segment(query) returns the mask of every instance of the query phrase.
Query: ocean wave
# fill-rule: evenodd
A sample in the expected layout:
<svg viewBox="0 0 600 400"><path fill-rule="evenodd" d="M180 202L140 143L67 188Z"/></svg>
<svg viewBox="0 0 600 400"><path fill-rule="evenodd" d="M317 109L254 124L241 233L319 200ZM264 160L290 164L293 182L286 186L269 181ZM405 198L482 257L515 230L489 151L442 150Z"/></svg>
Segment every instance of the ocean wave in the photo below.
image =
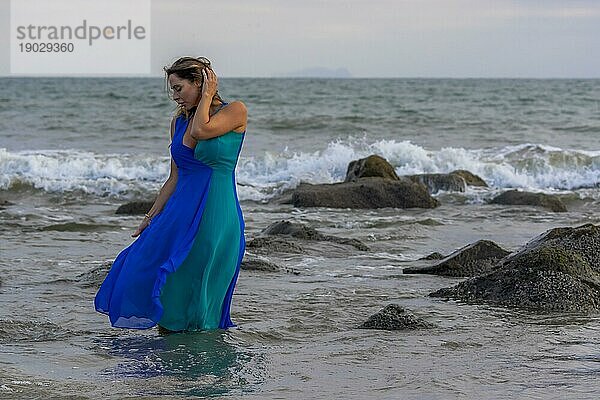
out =
<svg viewBox="0 0 600 400"><path fill-rule="evenodd" d="M329 183L343 181L350 161L376 153L387 159L395 168L398 175L429 173L446 173L458 169L466 169L482 177L494 190L513 188L548 192L596 189L600 186L600 151L574 150L529 143L492 149L469 149L449 147L431 151L409 141L381 140L370 142L365 137L329 142L324 149L312 152L292 151L289 147L278 153L266 152L260 155L241 155L237 170L238 194L241 200L267 201L297 186L300 182ZM10 152L0 148L0 190L20 190L24 187L51 192L65 192L76 191L97 196L115 196L119 198L130 198L155 194L168 175L169 158L149 155L100 154L73 150L53 150Z"/></svg>
<svg viewBox="0 0 600 400"><path fill-rule="evenodd" d="M155 191L168 175L169 162L167 158L135 156L131 155L107 155L75 150L47 150L10 152L0 147L0 190L10 190L15 191L35 189L52 193L57 192L69 192L74 191L99 196L108 196L129 197L127 195L143 193L147 191Z"/></svg>
<svg viewBox="0 0 600 400"><path fill-rule="evenodd" d="M398 175L406 175L426 173L446 173L459 169L466 169L482 177L494 189L518 188L527 190L551 192L568 191L584 188L596 188L600 183L600 151L568 150L533 144L526 144L493 149L469 149L448 147L437 150L430 150L409 141L381 140L369 143L366 138L330 142L324 150L313 152L292 152L287 149L279 154L267 153L260 157L241 159L237 181L249 183L246 194L254 200L263 200L295 187L302 181L312 183L330 183L343 181L350 161L373 154L381 155L393 165Z"/></svg>

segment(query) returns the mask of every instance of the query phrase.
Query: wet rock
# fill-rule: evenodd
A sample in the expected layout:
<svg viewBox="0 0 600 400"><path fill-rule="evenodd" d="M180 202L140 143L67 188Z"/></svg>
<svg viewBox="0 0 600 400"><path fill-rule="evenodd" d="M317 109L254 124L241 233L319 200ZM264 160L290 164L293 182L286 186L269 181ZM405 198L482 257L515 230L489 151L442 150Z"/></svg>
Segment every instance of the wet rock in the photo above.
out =
<svg viewBox="0 0 600 400"><path fill-rule="evenodd" d="M455 170L449 174L454 175L462 177L465 181L468 186L488 187L487 183L480 177L466 170Z"/></svg>
<svg viewBox="0 0 600 400"><path fill-rule="evenodd" d="M417 317L408 311L404 310L400 305L394 304L389 304L377 313L371 316L361 325L357 328L364 329L393 330L408 330L434 328L434 325L422 319Z"/></svg>
<svg viewBox="0 0 600 400"><path fill-rule="evenodd" d="M309 226L284 220L280 220L270 225L261 232L261 235L280 235L289 236L305 240L328 241L352 246L361 251L368 251L369 247L364 244L360 241L356 239L343 238L330 235L325 235L319 232L315 229Z"/></svg>
<svg viewBox="0 0 600 400"><path fill-rule="evenodd" d="M80 274L76 277L76 281L83 287L99 287L102 283L111 267L112 267L112 261L107 261L95 267L90 270Z"/></svg>
<svg viewBox="0 0 600 400"><path fill-rule="evenodd" d="M7 207L8 206L13 205L15 204L7 200L3 199L0 198L0 209L3 209Z"/></svg>
<svg viewBox="0 0 600 400"><path fill-rule="evenodd" d="M556 228L546 232L529 242L518 251L502 259L491 273L469 279L452 287L441 289L429 295L433 297L451 298L469 302L481 302L504 306L545 311L558 311L575 312L600 310L600 226L589 224L573 228Z"/></svg>
<svg viewBox="0 0 600 400"><path fill-rule="evenodd" d="M394 167L383 157L376 155L370 155L368 157L350 162L348 166L346 176L344 182L353 182L360 178L367 177L378 177L395 180L399 180L399 178L395 171Z"/></svg>
<svg viewBox="0 0 600 400"><path fill-rule="evenodd" d="M280 267L273 263L263 259L255 258L247 258L249 259L243 258L241 265L241 269L246 270L258 271L269 272L280 272Z"/></svg>
<svg viewBox="0 0 600 400"><path fill-rule="evenodd" d="M523 205L540 206L555 212L566 212L567 208L564 204L558 197L541 193L536 193L524 192L516 190L511 190L501 194L490 201L491 204L514 205Z"/></svg>
<svg viewBox="0 0 600 400"><path fill-rule="evenodd" d="M246 243L246 248L258 253L281 253L304 254L305 250L299 245L291 241L276 237L256 237Z"/></svg>
<svg viewBox="0 0 600 400"><path fill-rule="evenodd" d="M480 240L455 251L434 265L424 267L406 268L403 271L404 274L430 274L457 277L469 277L479 275L491 271L496 263L501 259L511 253L503 249L494 242L486 240Z"/></svg>
<svg viewBox="0 0 600 400"><path fill-rule="evenodd" d="M297 275L300 273L292 268L283 267L283 268L276 264L271 262L267 259L246 254L246 255L242 261L240 268L244 270L252 271L271 272L281 272L281 271Z"/></svg>
<svg viewBox="0 0 600 400"><path fill-rule="evenodd" d="M436 193L442 190L446 191L463 192L466 190L466 183L462 176L450 174L420 174L416 175L407 175L405 177L416 183L420 183L426 186L430 194Z"/></svg>
<svg viewBox="0 0 600 400"><path fill-rule="evenodd" d="M397 181L378 177L365 177L354 182L327 184L311 184L303 183L296 188L292 195L292 202L295 207L320 207L366 209L389 207L402 208L434 208L439 205L438 201L431 197L424 186L413 182L408 179L401 179Z"/></svg>
<svg viewBox="0 0 600 400"><path fill-rule="evenodd" d="M64 341L73 337L76 333L63 326L60 326L47 321L26 320L4 319L0 319L0 344L13 344L21 342L29 343L34 342Z"/></svg>
<svg viewBox="0 0 600 400"><path fill-rule="evenodd" d="M440 260L444 258L445 256L442 254L438 252L434 252L432 253L419 259L420 260Z"/></svg>
<svg viewBox="0 0 600 400"><path fill-rule="evenodd" d="M122 205L116 210L116 214L140 215L148 212L154 203L154 201L133 201L135 202L130 202Z"/></svg>
<svg viewBox="0 0 600 400"><path fill-rule="evenodd" d="M584 184L572 187L571 190L576 191L574 190L587 189L600 188L600 180L599 182L595 182L585 183Z"/></svg>

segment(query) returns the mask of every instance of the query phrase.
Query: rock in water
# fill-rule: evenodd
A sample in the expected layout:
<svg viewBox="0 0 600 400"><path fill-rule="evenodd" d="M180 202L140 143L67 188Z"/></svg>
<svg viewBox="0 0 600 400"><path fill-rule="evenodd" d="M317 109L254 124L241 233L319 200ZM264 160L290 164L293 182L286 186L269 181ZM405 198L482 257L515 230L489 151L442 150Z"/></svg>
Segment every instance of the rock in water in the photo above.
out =
<svg viewBox="0 0 600 400"><path fill-rule="evenodd" d="M361 178L354 182L327 184L300 184L294 191L292 195L292 202L295 207L320 207L366 209L389 207L400 208L436 208L440 203L430 195L424 185L416 183L404 178L397 181L378 177Z"/></svg>
<svg viewBox="0 0 600 400"><path fill-rule="evenodd" d="M327 241L352 246L361 251L368 251L369 247L357 239L344 238L330 235L325 235L319 232L315 229L309 226L284 220L280 220L270 225L261 232L261 235L265 235L269 236L278 235L289 236L306 240Z"/></svg>
<svg viewBox="0 0 600 400"><path fill-rule="evenodd" d="M439 262L433 265L425 267L405 268L402 273L409 274L430 274L457 277L469 277L483 274L492 270L494 265L501 259L511 253L491 241L485 240L481 240L457 250L443 259Z"/></svg>
<svg viewBox="0 0 600 400"><path fill-rule="evenodd" d="M368 157L350 162L348 166L346 176L344 182L352 182L364 177L380 177L395 180L399 179L392 165L383 157L376 155L370 155Z"/></svg>
<svg viewBox="0 0 600 400"><path fill-rule="evenodd" d="M498 195L489 202L493 204L514 205L527 205L543 207L555 212L566 212L567 209L563 202L557 197L541 193L536 193L524 192L516 190L511 190Z"/></svg>
<svg viewBox="0 0 600 400"><path fill-rule="evenodd" d="M250 270L268 272L276 272L280 271L280 267L277 265L267 260L251 257L245 257L242 261L240 268L244 270Z"/></svg>
<svg viewBox="0 0 600 400"><path fill-rule="evenodd" d="M407 175L405 177L415 182L424 184L430 193L436 193L442 190L447 191L462 192L466 192L466 186L473 186L488 187L487 183L480 177L466 170L457 170L449 173L435 173L427 174Z"/></svg>
<svg viewBox="0 0 600 400"><path fill-rule="evenodd" d="M117 208L116 214L121 214L136 215L145 214L151 208L155 201L133 201L135 202L130 202L122 205Z"/></svg>
<svg viewBox="0 0 600 400"><path fill-rule="evenodd" d="M403 309L400 305L394 304L389 304L377 313L371 316L361 325L357 328L364 329L395 330L409 330L429 328L435 327L434 325L413 315L413 314Z"/></svg>
<svg viewBox="0 0 600 400"><path fill-rule="evenodd" d="M465 181L467 185L471 186L488 187L487 183L483 179L467 170L456 170L449 173L452 175L456 175L462 177Z"/></svg>
<svg viewBox="0 0 600 400"><path fill-rule="evenodd" d="M304 249L296 243L277 237L257 237L247 242L246 247L248 249L252 249L252 251L264 254L279 253L284 253L301 254L305 253Z"/></svg>
<svg viewBox="0 0 600 400"><path fill-rule="evenodd" d="M112 265L112 261L106 261L101 264L96 266L90 270L80 274L77 276L76 280L81 286L86 287L93 287L97 288L101 285Z"/></svg>
<svg viewBox="0 0 600 400"><path fill-rule="evenodd" d="M420 260L440 260L446 257L442 254L438 252L434 252L432 253L419 259Z"/></svg>
<svg viewBox="0 0 600 400"><path fill-rule="evenodd" d="M261 231L261 235L287 235L306 240L322 240L323 235L313 228L305 225L284 220L280 220L270 225Z"/></svg>
<svg viewBox="0 0 600 400"><path fill-rule="evenodd" d="M436 173L438 174L429 174L407 175L405 177L416 183L420 183L426 186L430 194L431 193L436 193L441 190L459 192L465 192L466 188L466 181L459 175Z"/></svg>
<svg viewBox="0 0 600 400"><path fill-rule="evenodd" d="M518 251L501 260L493 272L467 280L449 288L444 288L430 294L430 296L452 298L470 302L482 302L509 307L524 308L542 311L563 311L567 312L596 311L600 310L600 226L587 224L574 228L556 228L548 231L529 242Z"/></svg>

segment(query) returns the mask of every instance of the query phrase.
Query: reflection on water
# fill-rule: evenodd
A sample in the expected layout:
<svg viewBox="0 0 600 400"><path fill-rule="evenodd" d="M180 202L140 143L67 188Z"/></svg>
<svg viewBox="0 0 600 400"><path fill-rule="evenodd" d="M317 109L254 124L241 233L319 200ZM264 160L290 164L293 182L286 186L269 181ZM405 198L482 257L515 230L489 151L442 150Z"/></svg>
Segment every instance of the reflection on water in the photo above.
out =
<svg viewBox="0 0 600 400"><path fill-rule="evenodd" d="M245 348L243 350L226 341L227 335L224 331L213 331L178 333L155 337L137 336L112 338L106 343L99 344L108 354L123 359L112 368L105 370L103 374L114 379L139 378L164 378L166 385L160 387L172 394L180 394L198 396L211 396L253 391L257 375L256 371L250 373L250 380L246 375L248 371L257 368L250 363L262 360L258 354L253 354ZM168 387L171 381L176 381L176 387Z"/></svg>

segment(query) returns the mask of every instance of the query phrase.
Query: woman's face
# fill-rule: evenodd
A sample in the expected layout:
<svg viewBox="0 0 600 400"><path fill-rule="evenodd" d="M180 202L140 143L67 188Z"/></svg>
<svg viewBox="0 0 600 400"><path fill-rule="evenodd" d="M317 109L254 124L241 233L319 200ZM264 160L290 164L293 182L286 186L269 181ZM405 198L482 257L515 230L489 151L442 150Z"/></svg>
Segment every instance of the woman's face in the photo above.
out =
<svg viewBox="0 0 600 400"><path fill-rule="evenodd" d="M193 83L186 79L181 78L174 73L168 76L168 83L172 93L172 98L181 106L188 110L195 106L197 106L200 100L201 91L198 84Z"/></svg>

